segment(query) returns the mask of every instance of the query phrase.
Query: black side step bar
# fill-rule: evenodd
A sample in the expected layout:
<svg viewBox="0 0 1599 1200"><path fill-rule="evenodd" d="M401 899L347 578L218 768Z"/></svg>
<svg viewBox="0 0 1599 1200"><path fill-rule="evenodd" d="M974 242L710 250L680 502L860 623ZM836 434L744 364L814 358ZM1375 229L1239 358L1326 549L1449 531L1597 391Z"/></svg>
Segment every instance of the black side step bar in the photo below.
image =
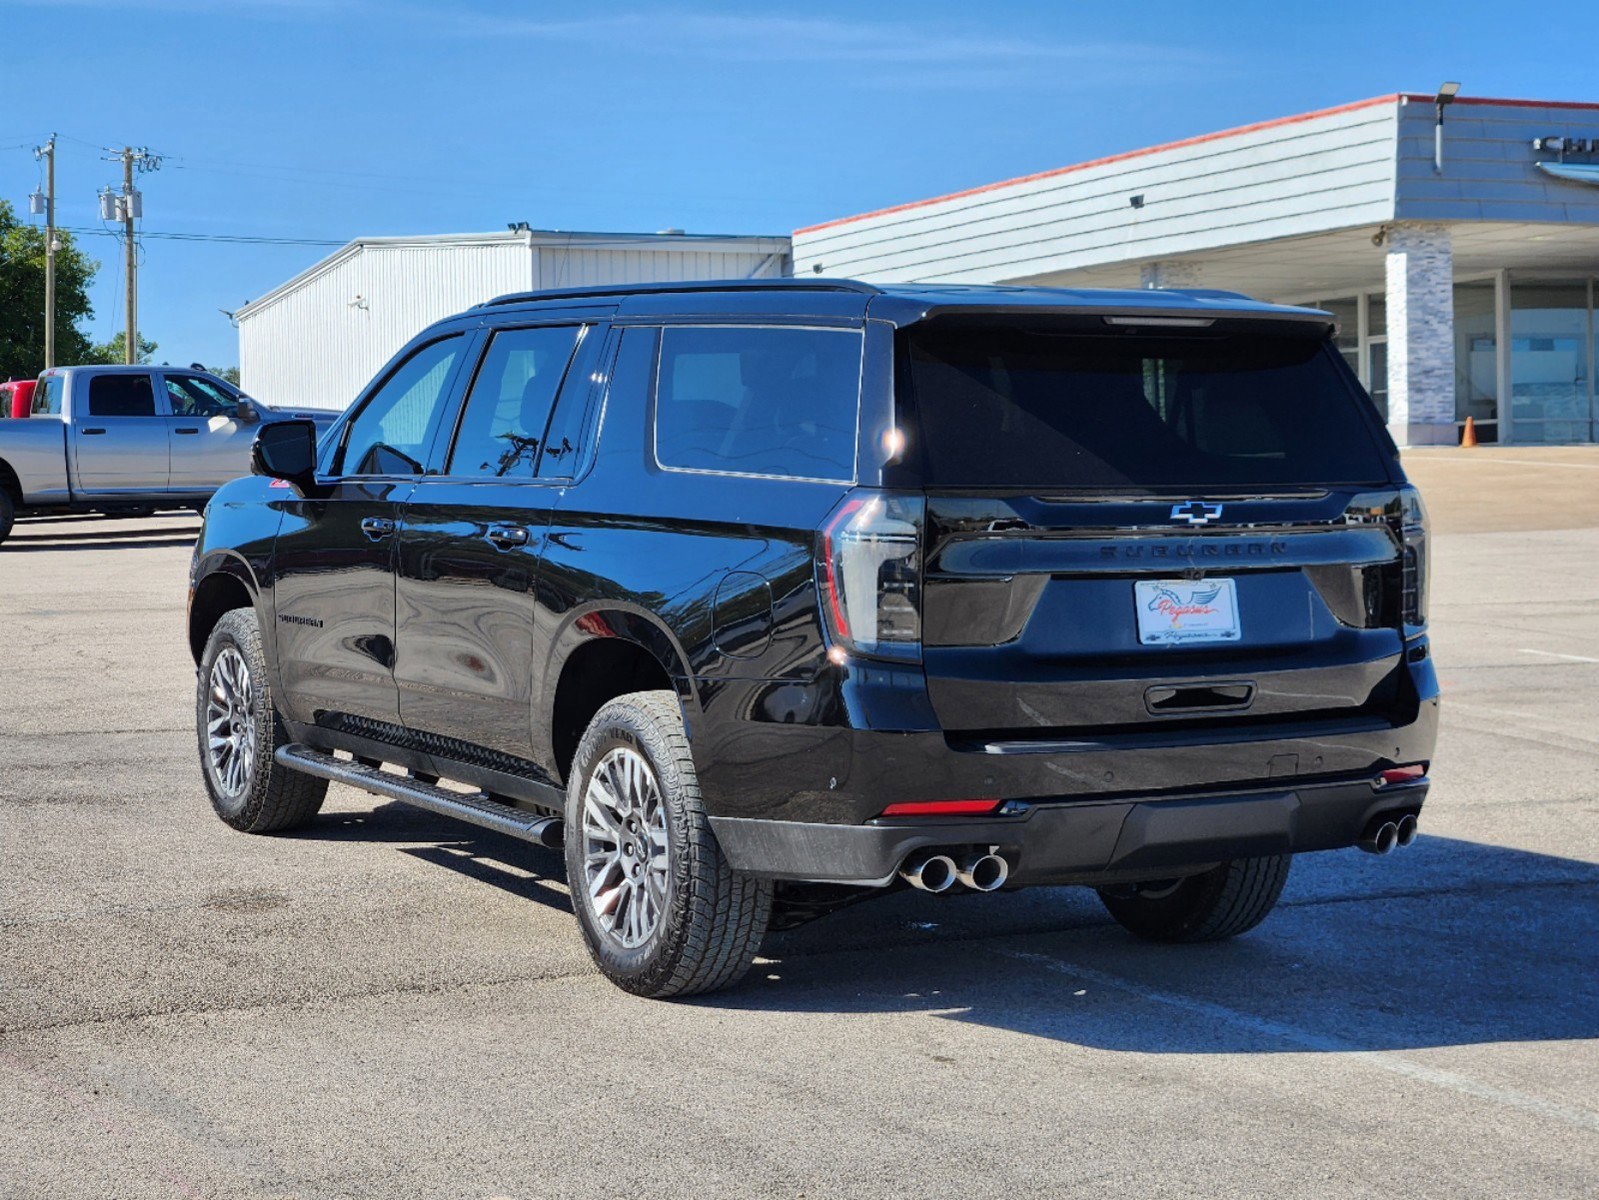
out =
<svg viewBox="0 0 1599 1200"><path fill-rule="evenodd" d="M303 744L287 744L276 750L275 759L280 766L360 788L437 814L456 819L546 847L557 848L563 845L564 822L558 818L544 816L498 802L481 792L468 794L453 792L416 779L395 775L353 760L344 760Z"/></svg>

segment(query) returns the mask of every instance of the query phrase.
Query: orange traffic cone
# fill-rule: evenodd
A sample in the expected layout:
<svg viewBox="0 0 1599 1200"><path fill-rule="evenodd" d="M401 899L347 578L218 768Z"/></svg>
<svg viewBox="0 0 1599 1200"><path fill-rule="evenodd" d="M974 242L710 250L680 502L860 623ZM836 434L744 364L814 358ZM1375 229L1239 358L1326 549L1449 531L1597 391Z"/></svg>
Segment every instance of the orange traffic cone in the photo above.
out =
<svg viewBox="0 0 1599 1200"><path fill-rule="evenodd" d="M1473 417L1468 415L1465 421L1461 442L1461 447L1476 447L1478 443Z"/></svg>

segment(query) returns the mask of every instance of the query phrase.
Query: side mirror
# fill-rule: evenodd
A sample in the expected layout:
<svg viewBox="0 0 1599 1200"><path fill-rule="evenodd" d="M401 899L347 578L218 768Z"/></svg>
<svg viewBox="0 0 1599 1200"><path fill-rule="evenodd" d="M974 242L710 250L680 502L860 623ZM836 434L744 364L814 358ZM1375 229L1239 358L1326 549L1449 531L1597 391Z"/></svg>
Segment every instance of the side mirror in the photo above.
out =
<svg viewBox="0 0 1599 1200"><path fill-rule="evenodd" d="M240 396L236 406L236 418L242 423L249 424L258 423L261 419L261 414L248 397Z"/></svg>
<svg viewBox="0 0 1599 1200"><path fill-rule="evenodd" d="M293 486L303 497L312 495L316 490L315 472L317 448L317 431L312 421L295 419L264 425L258 432L252 447L251 468L255 474L283 480Z"/></svg>

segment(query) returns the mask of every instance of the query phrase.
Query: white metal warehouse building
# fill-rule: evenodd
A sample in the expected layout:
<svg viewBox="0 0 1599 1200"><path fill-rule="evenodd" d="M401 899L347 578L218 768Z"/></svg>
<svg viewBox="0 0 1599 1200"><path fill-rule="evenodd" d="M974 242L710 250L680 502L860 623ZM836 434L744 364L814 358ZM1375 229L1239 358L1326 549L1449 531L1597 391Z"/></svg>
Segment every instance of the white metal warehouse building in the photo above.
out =
<svg viewBox="0 0 1599 1200"><path fill-rule="evenodd" d="M554 232L520 228L501 233L369 238L354 241L238 311L241 387L268 404L343 409L398 349L430 323L498 295L527 290L640 282L780 276L790 271L789 237Z"/></svg>

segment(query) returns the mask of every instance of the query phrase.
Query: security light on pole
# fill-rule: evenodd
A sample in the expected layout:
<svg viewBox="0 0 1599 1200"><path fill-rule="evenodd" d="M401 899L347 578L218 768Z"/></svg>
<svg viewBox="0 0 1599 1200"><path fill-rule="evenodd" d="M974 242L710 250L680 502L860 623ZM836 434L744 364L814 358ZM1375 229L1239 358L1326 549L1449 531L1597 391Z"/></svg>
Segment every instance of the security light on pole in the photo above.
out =
<svg viewBox="0 0 1599 1200"><path fill-rule="evenodd" d="M1436 173L1443 173L1443 135L1444 109L1456 98L1461 86L1458 82L1446 81L1440 85L1434 98L1436 118L1435 123L1435 158L1434 165Z"/></svg>

